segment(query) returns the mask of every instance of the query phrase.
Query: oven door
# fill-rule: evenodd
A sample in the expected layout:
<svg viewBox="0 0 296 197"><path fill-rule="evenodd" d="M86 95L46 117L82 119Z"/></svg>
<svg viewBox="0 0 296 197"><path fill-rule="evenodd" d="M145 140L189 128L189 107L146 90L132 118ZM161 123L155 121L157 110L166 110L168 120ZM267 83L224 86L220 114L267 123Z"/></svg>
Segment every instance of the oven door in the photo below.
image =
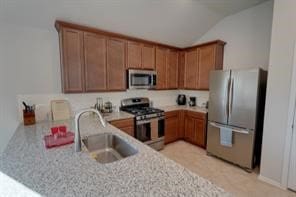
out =
<svg viewBox="0 0 296 197"><path fill-rule="evenodd" d="M152 88L154 83L156 83L156 82L153 76L154 76L154 71L136 70L128 70L128 88L131 89L147 89Z"/></svg>
<svg viewBox="0 0 296 197"><path fill-rule="evenodd" d="M155 118L147 120L142 120L136 121L136 131L135 135L136 139L137 139L143 142L148 143L152 141L155 141L164 136L164 117L159 117L161 118Z"/></svg>

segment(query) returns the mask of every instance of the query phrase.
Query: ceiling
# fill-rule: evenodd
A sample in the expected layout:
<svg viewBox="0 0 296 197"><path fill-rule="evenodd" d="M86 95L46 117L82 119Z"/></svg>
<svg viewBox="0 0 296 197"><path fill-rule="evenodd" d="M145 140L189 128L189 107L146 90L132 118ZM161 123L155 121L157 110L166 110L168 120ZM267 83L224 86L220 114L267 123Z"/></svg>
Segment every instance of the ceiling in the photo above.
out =
<svg viewBox="0 0 296 197"><path fill-rule="evenodd" d="M196 41L213 26L222 19L227 16L256 5L267 0L0 0L0 22L42 28L46 28L53 29L55 20L57 19L95 27L106 30L160 42L180 47L190 46Z"/></svg>

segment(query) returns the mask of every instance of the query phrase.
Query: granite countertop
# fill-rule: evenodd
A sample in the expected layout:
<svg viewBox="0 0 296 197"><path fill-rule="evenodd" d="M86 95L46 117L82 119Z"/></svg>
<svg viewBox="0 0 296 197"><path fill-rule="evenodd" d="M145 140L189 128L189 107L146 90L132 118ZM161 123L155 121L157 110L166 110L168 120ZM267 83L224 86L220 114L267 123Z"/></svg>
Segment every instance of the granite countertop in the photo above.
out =
<svg viewBox="0 0 296 197"><path fill-rule="evenodd" d="M110 122L111 121L123 119L135 118L133 117L135 116L131 114L123 111L120 111L118 112L107 113L103 114L103 115L106 121Z"/></svg>
<svg viewBox="0 0 296 197"><path fill-rule="evenodd" d="M173 105L169 106L161 106L157 108L164 110L166 112L178 110L187 110L195 112L206 113L208 113L208 110L205 108L197 106L191 107L187 105Z"/></svg>
<svg viewBox="0 0 296 197"><path fill-rule="evenodd" d="M44 135L49 133L49 128L55 125L65 124L72 128L74 121L62 122L45 122L39 123L33 126L26 126L20 125L12 138L3 154L0 157L0 171L16 180L32 190L44 196L167 196L228 196L230 195L207 180L197 175L133 138L109 124L105 127L101 126L98 120L91 115L82 116L80 126L82 136L105 132L110 132L121 137L133 146L139 151L136 155L108 164L101 164L95 161L86 151L78 152L74 152L74 144L67 145L59 148L45 149L43 141Z"/></svg>

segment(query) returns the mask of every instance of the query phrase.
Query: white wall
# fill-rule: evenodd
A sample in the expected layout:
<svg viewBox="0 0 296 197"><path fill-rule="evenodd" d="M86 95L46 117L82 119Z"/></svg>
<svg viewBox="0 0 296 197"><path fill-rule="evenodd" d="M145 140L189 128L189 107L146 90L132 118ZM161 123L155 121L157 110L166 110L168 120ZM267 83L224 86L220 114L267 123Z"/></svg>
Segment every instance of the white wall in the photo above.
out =
<svg viewBox="0 0 296 197"><path fill-rule="evenodd" d="M282 173L285 150L285 141L287 125L287 120L290 89L293 60L293 50L296 38L296 25L295 21L296 17L296 0L275 0L274 9L271 44L269 73L267 89L267 96L265 114L265 120L263 142L261 169L261 177L279 184L281 184Z"/></svg>
<svg viewBox="0 0 296 197"><path fill-rule="evenodd" d="M196 44L217 39L220 39L226 42L224 56L224 69L239 68L257 67L259 66L265 69L268 69L271 31L273 8L273 1L268 1L251 8L250 8L233 15L227 17L222 20L212 28L196 42Z"/></svg>
<svg viewBox="0 0 296 197"><path fill-rule="evenodd" d="M25 27L1 24L0 35L0 65L1 69L0 76L0 85L1 89L0 104L1 113L0 114L0 153L4 148L18 125L17 112L17 94L45 93L52 92L58 93L60 90L59 69L58 34L52 30Z"/></svg>

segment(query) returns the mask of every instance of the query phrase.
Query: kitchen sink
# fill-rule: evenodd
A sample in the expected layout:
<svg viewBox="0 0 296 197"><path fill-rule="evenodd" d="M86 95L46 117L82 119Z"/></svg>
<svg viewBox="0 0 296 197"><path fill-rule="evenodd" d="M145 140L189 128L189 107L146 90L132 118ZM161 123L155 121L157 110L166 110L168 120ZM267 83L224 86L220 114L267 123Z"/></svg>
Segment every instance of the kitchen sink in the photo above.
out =
<svg viewBox="0 0 296 197"><path fill-rule="evenodd" d="M116 135L109 133L104 133L102 134L98 134L86 137L82 141L92 157L98 162L101 163L109 163L114 162L127 157L134 155L139 151L133 147L133 146L129 144L120 137Z"/></svg>

